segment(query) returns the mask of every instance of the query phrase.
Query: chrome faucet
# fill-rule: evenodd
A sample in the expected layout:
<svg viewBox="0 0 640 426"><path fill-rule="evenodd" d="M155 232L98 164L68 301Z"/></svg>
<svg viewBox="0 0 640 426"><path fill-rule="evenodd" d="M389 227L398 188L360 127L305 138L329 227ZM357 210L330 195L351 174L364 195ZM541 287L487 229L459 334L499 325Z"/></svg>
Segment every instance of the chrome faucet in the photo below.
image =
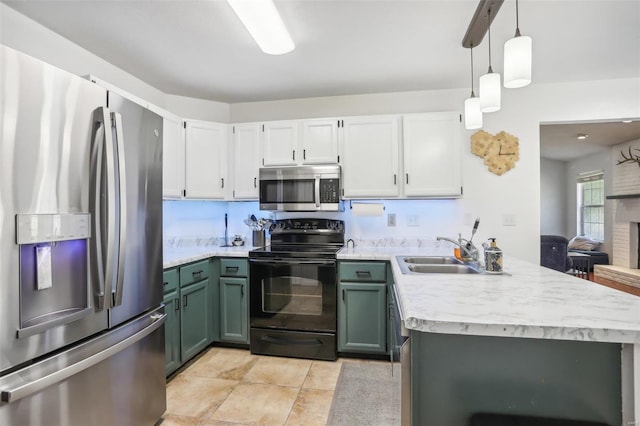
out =
<svg viewBox="0 0 640 426"><path fill-rule="evenodd" d="M473 245L470 241L462 239L460 241L456 241L452 239L438 236L436 239L439 241L444 240L452 243L460 247L461 251L462 260L466 262L479 262L479 252L478 248ZM463 244L464 241L467 244Z"/></svg>

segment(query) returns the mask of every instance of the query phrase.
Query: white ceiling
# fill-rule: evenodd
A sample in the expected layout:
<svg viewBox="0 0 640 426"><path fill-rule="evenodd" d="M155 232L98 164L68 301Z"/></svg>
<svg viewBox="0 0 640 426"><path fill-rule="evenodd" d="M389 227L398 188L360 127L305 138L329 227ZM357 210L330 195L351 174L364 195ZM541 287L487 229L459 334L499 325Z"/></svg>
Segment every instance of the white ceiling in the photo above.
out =
<svg viewBox="0 0 640 426"><path fill-rule="evenodd" d="M541 157L564 161L569 161L579 157L594 154L605 150L612 146L633 141L640 140L640 117L629 123L624 123L620 121L610 122L589 122L545 125L540 125ZM581 140L576 139L579 134L584 134L588 135L587 139Z"/></svg>
<svg viewBox="0 0 640 426"><path fill-rule="evenodd" d="M470 87L469 50L460 46L478 0L276 0L276 4L296 44L294 52L280 56L270 56L262 53L225 1L219 0L71 0L0 0L11 7L166 93L231 103L335 95ZM638 77L640 73L640 0L571 0L567 1L523 0L519 2L521 32L534 38L534 83ZM515 33L515 1L506 0L496 17L492 29L492 59L494 71L501 72L503 43ZM488 64L487 37L474 53L476 78L486 71Z"/></svg>
<svg viewBox="0 0 640 426"><path fill-rule="evenodd" d="M479 0L274 0L296 44L295 51L280 57L263 54L224 0L0 0L4 3L165 93L231 103L324 96L470 87L470 51L460 46L463 37ZM534 52L533 83L544 83L639 77L640 73L640 0L520 0L520 30L533 38ZM595 152L603 146L629 141L628 126L609 125L603 135L600 122L595 129L565 125L541 126L541 156L565 161ZM513 36L515 28L515 0L506 0L495 19L492 28L492 61L495 72L502 72L503 43ZM488 65L488 50L486 38L474 52L476 91L478 76L486 72ZM592 134L587 141L580 143L574 138L577 133Z"/></svg>

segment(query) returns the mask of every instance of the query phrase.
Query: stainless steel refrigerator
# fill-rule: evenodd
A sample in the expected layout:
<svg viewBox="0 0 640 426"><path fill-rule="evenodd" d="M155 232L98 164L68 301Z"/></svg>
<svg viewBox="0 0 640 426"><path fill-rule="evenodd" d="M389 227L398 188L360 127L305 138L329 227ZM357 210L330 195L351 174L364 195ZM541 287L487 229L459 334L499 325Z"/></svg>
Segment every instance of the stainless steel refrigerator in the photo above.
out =
<svg viewBox="0 0 640 426"><path fill-rule="evenodd" d="M150 111L85 80L0 44L0 425L153 425L166 409L164 358L164 311L162 305L162 118Z"/></svg>

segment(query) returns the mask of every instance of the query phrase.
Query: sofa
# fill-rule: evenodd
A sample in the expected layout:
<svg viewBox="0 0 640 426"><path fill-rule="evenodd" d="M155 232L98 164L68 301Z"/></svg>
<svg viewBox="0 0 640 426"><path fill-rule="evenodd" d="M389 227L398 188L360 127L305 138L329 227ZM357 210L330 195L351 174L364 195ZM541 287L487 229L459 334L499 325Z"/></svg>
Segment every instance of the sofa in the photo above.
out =
<svg viewBox="0 0 640 426"><path fill-rule="evenodd" d="M572 261L568 254L568 239L562 236L552 235L541 235L541 254L540 259L542 266L562 272L566 272L572 269Z"/></svg>

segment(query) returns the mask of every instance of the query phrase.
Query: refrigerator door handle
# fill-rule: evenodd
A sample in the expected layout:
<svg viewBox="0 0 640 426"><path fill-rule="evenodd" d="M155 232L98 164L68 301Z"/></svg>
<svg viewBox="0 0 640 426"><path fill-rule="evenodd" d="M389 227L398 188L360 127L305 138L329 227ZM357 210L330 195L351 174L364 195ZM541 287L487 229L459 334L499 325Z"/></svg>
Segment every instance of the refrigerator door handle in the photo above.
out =
<svg viewBox="0 0 640 426"><path fill-rule="evenodd" d="M112 121L115 128L115 150L118 162L117 169L117 174L115 175L116 183L118 189L117 198L119 221L117 259L117 265L116 286L112 306L116 306L121 305L124 279L125 247L127 224L126 172L125 169L125 153L122 120L120 113L111 112Z"/></svg>
<svg viewBox="0 0 640 426"><path fill-rule="evenodd" d="M94 113L94 122L97 127L92 152L92 164L91 171L95 193L91 195L96 198L92 204L94 220L93 231L95 252L94 259L95 277L99 284L99 300L98 304L100 309L111 307L111 300L104 297L111 294L113 278L113 251L115 235L115 217L116 213L115 194L115 180L114 175L115 171L112 133L108 108L100 107ZM102 212L106 201L106 242L103 238L103 223L105 219ZM106 185L103 184L103 151L106 165ZM106 200L103 200L102 188L106 186Z"/></svg>
<svg viewBox="0 0 640 426"><path fill-rule="evenodd" d="M94 136L91 148L91 156L90 179L92 191L90 195L90 202L93 213L92 217L93 239L94 240L93 261L96 272L94 279L98 287L96 292L97 300L97 309L102 310L104 306L105 291L103 255L102 246L102 239L100 229L101 218L100 205L100 192L102 173L102 167L104 144L104 135L105 129L104 122L97 117L103 111L99 110L94 113Z"/></svg>
<svg viewBox="0 0 640 426"><path fill-rule="evenodd" d="M50 369L51 373L42 375L27 382L21 379L15 380L9 380L15 382L3 385L0 378L0 401L4 403L12 403L21 399L37 393L47 387L63 381L111 357L146 337L163 325L167 314L156 315L152 314L149 317L153 322L141 330L132 335L127 338L107 347L103 350L86 357L77 362L58 370L54 368ZM5 377L9 378L11 375Z"/></svg>

